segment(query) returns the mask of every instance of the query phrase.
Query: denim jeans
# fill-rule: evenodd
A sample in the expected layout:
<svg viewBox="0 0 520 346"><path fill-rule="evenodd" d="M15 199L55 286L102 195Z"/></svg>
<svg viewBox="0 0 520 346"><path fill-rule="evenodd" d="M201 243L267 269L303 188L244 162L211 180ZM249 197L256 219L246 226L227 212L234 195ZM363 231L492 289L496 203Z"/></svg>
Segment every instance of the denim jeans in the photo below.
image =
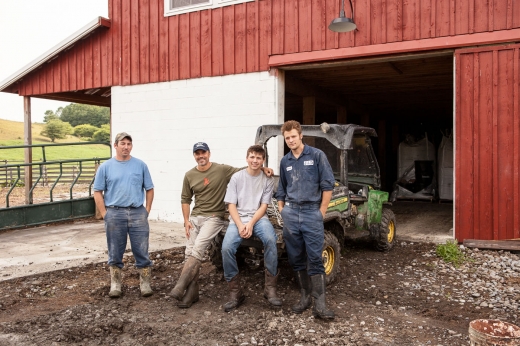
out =
<svg viewBox="0 0 520 346"><path fill-rule="evenodd" d="M285 206L282 210L281 215L283 219L283 235L289 262L294 271L299 271L307 269L309 275L325 274L322 258L322 253L324 242L324 234L323 217L317 205L295 205L291 204Z"/></svg>
<svg viewBox="0 0 520 346"><path fill-rule="evenodd" d="M193 227L190 231L190 237L187 241L185 251L185 258L191 256L196 258L201 261L202 261L207 248L216 235L223 231L229 222L219 217L193 216L195 217L190 217L190 221Z"/></svg>
<svg viewBox="0 0 520 346"><path fill-rule="evenodd" d="M266 218L259 219L253 227L253 236L257 237L263 242L264 248L264 265L271 275L276 276L278 263L276 243L276 234L270 221ZM227 229L222 245L222 251L224 274L225 279L229 282L232 278L236 276L239 272L235 254L243 239L239 234L237 226L234 223L230 223Z"/></svg>
<svg viewBox="0 0 520 346"><path fill-rule="evenodd" d="M126 248L127 240L127 235L130 239L131 248L135 259L137 268L142 268L152 266L152 263L149 258L148 248L149 244L149 233L148 214L145 207L143 206L137 208L125 207L108 207L107 212L104 218L108 249L108 265L123 268L123 256Z"/></svg>

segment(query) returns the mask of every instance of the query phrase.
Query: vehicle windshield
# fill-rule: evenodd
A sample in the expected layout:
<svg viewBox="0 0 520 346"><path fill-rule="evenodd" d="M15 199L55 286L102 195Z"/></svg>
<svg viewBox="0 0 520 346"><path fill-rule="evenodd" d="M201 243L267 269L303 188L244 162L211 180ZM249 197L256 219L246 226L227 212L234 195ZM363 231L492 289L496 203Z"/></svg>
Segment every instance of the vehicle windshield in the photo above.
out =
<svg viewBox="0 0 520 346"><path fill-rule="evenodd" d="M378 176L378 171L377 164L373 154L370 141L363 135L356 135L353 139L352 145L353 149L347 150L348 170L348 178L350 182L366 182L362 177L373 176ZM341 150L336 147L325 138L313 137L304 137L304 142L321 150L325 153L334 173L335 179L339 181L340 179L341 165Z"/></svg>
<svg viewBox="0 0 520 346"><path fill-rule="evenodd" d="M348 171L349 181L354 181L359 180L354 177L362 177L378 175L378 170L377 163L374 157L370 142L365 135L358 135L353 138L352 149L347 150L348 164Z"/></svg>

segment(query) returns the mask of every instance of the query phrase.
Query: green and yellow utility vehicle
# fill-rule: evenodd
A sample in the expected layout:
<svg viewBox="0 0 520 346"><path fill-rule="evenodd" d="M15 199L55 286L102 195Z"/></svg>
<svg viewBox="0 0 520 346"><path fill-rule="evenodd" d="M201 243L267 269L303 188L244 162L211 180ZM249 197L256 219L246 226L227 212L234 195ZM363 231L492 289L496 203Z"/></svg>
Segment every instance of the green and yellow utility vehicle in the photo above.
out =
<svg viewBox="0 0 520 346"><path fill-rule="evenodd" d="M396 224L394 212L387 208L389 193L379 190L381 183L379 166L375 156L370 137L378 136L374 129L351 124L345 125L324 123L320 125L301 125L305 143L320 149L325 153L334 172L336 182L326 215L324 219L325 239L322 256L328 283L332 282L339 271L341 250L346 236L355 230L357 235L363 230L373 240L376 250L385 251L391 250L396 238ZM244 240L237 253L237 260L253 265L260 265L263 257L263 245L260 240L253 237ZM286 258L285 246L283 239L283 221L278 211L275 196L267 212L278 236L278 255L280 259ZM265 125L258 128L255 144L263 145L267 151L267 143L270 138L281 135L281 125ZM222 268L221 245L224 234L219 234L214 240L209 249L209 255L215 267ZM266 166L280 163L269 163L267 154ZM276 180L275 193L278 184Z"/></svg>

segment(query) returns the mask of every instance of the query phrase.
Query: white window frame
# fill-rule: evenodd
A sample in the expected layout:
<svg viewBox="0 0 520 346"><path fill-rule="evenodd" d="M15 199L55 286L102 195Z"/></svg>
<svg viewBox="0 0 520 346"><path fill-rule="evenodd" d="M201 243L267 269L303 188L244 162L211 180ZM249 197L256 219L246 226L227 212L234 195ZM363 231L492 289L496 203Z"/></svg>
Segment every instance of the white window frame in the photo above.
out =
<svg viewBox="0 0 520 346"><path fill-rule="evenodd" d="M256 0L210 0L206 3L192 5L190 6L186 6L175 9L170 8L171 2L170 0L164 0L164 17L171 16L186 13L205 10L243 3L250 2Z"/></svg>

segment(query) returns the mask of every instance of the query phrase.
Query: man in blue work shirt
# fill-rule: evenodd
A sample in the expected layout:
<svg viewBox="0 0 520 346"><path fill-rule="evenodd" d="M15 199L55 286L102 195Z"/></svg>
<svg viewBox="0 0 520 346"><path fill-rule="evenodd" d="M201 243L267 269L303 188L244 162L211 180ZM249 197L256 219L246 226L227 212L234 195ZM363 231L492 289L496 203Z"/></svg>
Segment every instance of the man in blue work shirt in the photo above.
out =
<svg viewBox="0 0 520 346"><path fill-rule="evenodd" d="M327 309L325 291L326 285L324 268L321 255L324 243L324 231L323 220L330 201L335 180L331 167L324 153L320 150L304 144L302 132L299 122L291 120L284 123L281 130L286 143L291 151L282 158L280 166L280 179L277 193L278 207L284 222L283 234L288 256L289 262L295 272L300 289L301 295L300 301L291 308L294 313L301 313L310 307L312 303L311 296L315 298L313 312L314 316L325 319L334 319L334 312Z"/></svg>
<svg viewBox="0 0 520 346"><path fill-rule="evenodd" d="M130 155L132 148L132 137L128 134L123 132L116 135L114 143L115 156L102 164L97 171L94 184L94 199L97 207L104 219L108 250L108 263L110 267L111 285L109 296L116 298L121 296L121 270L123 266L123 255L126 249L127 235L130 239L132 252L135 258L135 264L140 274L140 288L142 297L149 296L153 294L150 284L152 262L149 258L148 248L149 242L149 231L148 216L151 209L154 194L153 185L147 165L142 161ZM146 208L143 204L146 192Z"/></svg>

